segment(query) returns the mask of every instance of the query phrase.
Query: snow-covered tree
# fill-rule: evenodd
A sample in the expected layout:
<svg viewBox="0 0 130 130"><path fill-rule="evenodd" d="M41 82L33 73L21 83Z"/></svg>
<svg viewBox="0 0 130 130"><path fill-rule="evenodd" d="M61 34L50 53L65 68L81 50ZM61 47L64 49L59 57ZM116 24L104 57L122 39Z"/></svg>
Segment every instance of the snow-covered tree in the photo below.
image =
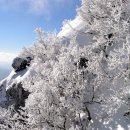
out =
<svg viewBox="0 0 130 130"><path fill-rule="evenodd" d="M86 89L92 89L87 87L87 83L89 87L89 82L95 75L90 71L90 72L86 69L88 65L87 66L88 59L87 48L79 48L75 41L76 40L72 40L69 46L63 45L59 42L62 42L55 36L50 36L45 39L41 39L37 47L37 54L34 60L36 64L32 67L35 75L30 77L24 82L24 86L32 92L27 101L26 106L29 112L30 117L29 122L38 127L42 128L46 127L46 129L69 129L77 125L80 127L88 126L87 121L90 122L91 118L89 111L85 103L84 99L84 95L88 96L88 98L92 98L85 94L88 93ZM90 79L88 81L84 79L86 75ZM82 123L83 117L84 119L85 126Z"/></svg>
<svg viewBox="0 0 130 130"><path fill-rule="evenodd" d="M35 54L34 65L31 67L33 76L28 77L23 83L25 88L29 90L31 93L26 103L26 108L28 112L29 119L28 120L32 129L36 127L40 129L54 129L58 130L65 129L81 129L86 130L91 120L95 121L97 118L102 121L110 119L111 120L113 115L115 114L120 107L122 103L126 103L126 99L125 95L128 90L128 88L124 82L124 77L118 78L117 79L107 72L104 64L102 61L103 56L93 53L93 46L87 46L81 47L77 44L75 39L73 39L68 46L61 44L61 40L54 35L49 35L41 40L36 44L34 50ZM96 107L98 111L99 109L98 113L94 110Z"/></svg>
<svg viewBox="0 0 130 130"><path fill-rule="evenodd" d="M82 6L79 10L79 12L86 24L86 31L83 33L88 33L93 36L92 44L89 46L80 47L76 42L75 38L72 38L68 46L61 44L61 40L55 35L51 35L43 33L41 29L37 29L38 34L39 38L35 47L34 51L35 56L33 68L33 72L34 76L29 77L24 83L24 86L29 89L32 93L27 100L26 107L29 113L29 120L30 124L35 127L47 129L58 129L56 130L65 129L80 129L85 130L92 126L88 126L91 120L95 121L97 119L102 122L106 120L111 120L113 115L115 114L120 107L125 103L128 108L127 101L127 95L129 88L129 83L127 79L126 83L126 77L128 80L129 73L129 68L125 65L129 65L129 10L128 6L130 1L112 0L83 0ZM98 112L94 109L97 108Z"/></svg>
<svg viewBox="0 0 130 130"><path fill-rule="evenodd" d="M129 42L128 42L130 27L130 11L129 7L130 5L130 1L128 0L87 0L83 0L82 5L83 6L79 9L79 13L85 22L86 24L86 33L90 33L93 37L93 44L95 52L98 53L102 54L103 59L104 58L108 58L109 60L110 51L114 51L115 49L120 50L122 47L127 46L128 51L129 49Z"/></svg>
<svg viewBox="0 0 130 130"><path fill-rule="evenodd" d="M129 81L130 75L129 77L130 72L129 69L130 61L129 56L130 58L129 48L130 44L129 43L130 37L130 9L129 11L130 1L128 0L83 0L82 2L82 6L79 10L79 13L81 17L82 17L86 24L86 29L85 33L88 33L93 36L92 47L92 51L96 56L99 62L99 67L100 65L101 69L100 73L105 77L110 80L106 85L102 90L104 90L103 94L107 91L106 96L104 95L101 96L104 97L103 102L109 107L102 106L109 109L107 109L107 111L112 107L113 109L115 104L116 105L116 109L114 110L118 110L118 106L120 108L122 103L128 103L128 98L127 96L129 92ZM110 116L113 112L111 111L109 115ZM105 82L104 81L104 86L105 86ZM106 100L104 99L107 98Z"/></svg>

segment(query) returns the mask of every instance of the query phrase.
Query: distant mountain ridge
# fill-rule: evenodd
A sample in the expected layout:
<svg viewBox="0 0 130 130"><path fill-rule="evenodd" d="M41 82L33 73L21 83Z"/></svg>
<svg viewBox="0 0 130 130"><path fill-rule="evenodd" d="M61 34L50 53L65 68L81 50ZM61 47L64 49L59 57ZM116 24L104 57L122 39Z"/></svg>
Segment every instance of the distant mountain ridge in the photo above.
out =
<svg viewBox="0 0 130 130"><path fill-rule="evenodd" d="M11 70L12 69L6 68L0 68L0 81L7 77L9 74Z"/></svg>

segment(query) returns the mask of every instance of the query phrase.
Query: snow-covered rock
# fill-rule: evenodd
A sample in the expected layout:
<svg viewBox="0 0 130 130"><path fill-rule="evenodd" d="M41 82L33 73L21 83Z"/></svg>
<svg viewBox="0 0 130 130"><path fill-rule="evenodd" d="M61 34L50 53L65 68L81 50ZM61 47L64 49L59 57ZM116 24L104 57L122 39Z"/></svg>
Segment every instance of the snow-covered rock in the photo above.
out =
<svg viewBox="0 0 130 130"><path fill-rule="evenodd" d="M13 60L12 66L16 72L19 71L20 71L24 69L26 69L27 66L30 65L31 59L30 57L25 58L27 59L23 58L17 57Z"/></svg>
<svg viewBox="0 0 130 130"><path fill-rule="evenodd" d="M15 110L19 109L19 107L24 107L25 105L25 99L27 99L29 95L29 92L24 90L23 86L22 88L22 83L21 82L16 84L15 83L6 91L6 95L8 103L8 105L12 105L13 103Z"/></svg>
<svg viewBox="0 0 130 130"><path fill-rule="evenodd" d="M23 89L22 86L20 84L26 77L30 75L30 69L27 69L26 67L26 69L16 72L13 70L12 71L8 77L4 79L0 82L0 106L4 107L2 106L6 107L10 104L11 104L9 99L14 98L12 99L17 99L17 96L19 96L19 98L22 98L23 94L23 92L21 96L20 97L20 93L24 91L24 87ZM15 91L12 91L13 90Z"/></svg>

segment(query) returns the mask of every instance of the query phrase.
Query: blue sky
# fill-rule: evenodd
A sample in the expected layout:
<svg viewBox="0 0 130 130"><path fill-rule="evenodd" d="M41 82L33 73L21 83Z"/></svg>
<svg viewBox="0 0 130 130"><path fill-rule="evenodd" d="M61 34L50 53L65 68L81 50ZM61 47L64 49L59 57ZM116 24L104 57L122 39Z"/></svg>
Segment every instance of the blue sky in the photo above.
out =
<svg viewBox="0 0 130 130"><path fill-rule="evenodd" d="M34 29L40 26L43 30L48 31L54 31L56 28L57 32L58 32L62 26L62 23L64 19L72 19L76 16L76 12L75 9L80 6L80 0L0 0L0 64L4 63L5 62L10 62L17 52L18 53L23 47L24 46L30 46L35 39L35 36Z"/></svg>

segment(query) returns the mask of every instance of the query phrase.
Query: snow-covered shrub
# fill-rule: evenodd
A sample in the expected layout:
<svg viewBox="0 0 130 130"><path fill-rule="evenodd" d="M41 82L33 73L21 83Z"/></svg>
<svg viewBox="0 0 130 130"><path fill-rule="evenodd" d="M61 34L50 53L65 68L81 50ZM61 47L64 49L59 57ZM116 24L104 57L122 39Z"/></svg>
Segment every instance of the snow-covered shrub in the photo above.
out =
<svg viewBox="0 0 130 130"><path fill-rule="evenodd" d="M79 14L83 19L86 24L86 29L85 33L88 33L93 36L92 47L93 55L95 55L99 62L99 67L102 69L97 73L101 73L99 77L101 82L104 78L104 83L100 83L104 86L100 90L101 94L100 97L104 97L100 106L102 106L102 109L107 116L105 116L111 118L111 116L118 111L122 104L125 104L126 108L129 108L128 98L127 95L129 92L130 70L129 65L130 67L130 58L129 60L130 54L130 43L130 37L129 39L130 33L130 0L82 0L82 5L80 9L78 10ZM100 116L104 114L99 114ZM115 109L113 109L114 107L115 105ZM108 80L108 82L105 81Z"/></svg>
<svg viewBox="0 0 130 130"><path fill-rule="evenodd" d="M109 67L115 67L115 68L123 63L124 61L123 59L127 60L128 63L129 61L129 45L130 17L130 11L129 7L130 5L130 1L128 0L125 1L123 0L82 0L82 5L78 12L85 22L86 24L86 33L90 33L93 37L93 40L92 45L94 49L95 50L99 50L95 52L101 57L102 55L103 60L109 62ZM124 54L127 57L123 58Z"/></svg>
<svg viewBox="0 0 130 130"><path fill-rule="evenodd" d="M25 88L27 88L31 93L26 103L26 108L29 114L29 121L32 126L37 127L35 126L42 128L46 127L46 129L67 129L79 127L84 127L85 130L88 124L88 122L92 119L87 106L86 102L93 102L92 97L94 100L93 93L93 87L91 87L90 82L95 82L94 81L97 76L95 72L91 68L93 64L89 60L89 47L80 48L76 43L74 39L71 42L69 46L63 45L61 44L59 39L54 35L49 35L41 40L35 46L36 49L34 50L35 54L34 63L32 70L33 75L27 78L23 83ZM84 120L84 125L82 125L80 120ZM85 114L87 116L81 116Z"/></svg>
<svg viewBox="0 0 130 130"><path fill-rule="evenodd" d="M23 83L25 88L29 90L31 93L29 97L26 101L26 109L28 112L28 121L31 127L40 129L44 128L45 130L52 129L60 130L62 129L66 129L70 130L75 129L81 129L86 130L91 120L95 120L98 119L102 120L109 119L113 116L124 102L126 103L126 99L125 94L128 90L128 88L124 82L124 78L122 77L117 79L107 72L103 62L102 61L103 56L93 53L93 46L85 46L81 48L76 42L75 39L72 39L69 45L62 45L59 39L54 35L49 35L41 40L35 46L36 49L34 50L35 54L34 63L32 67L32 75L26 79ZM98 112L93 109L97 108Z"/></svg>
<svg viewBox="0 0 130 130"><path fill-rule="evenodd" d="M28 130L30 129L28 123L26 119L27 119L26 112L21 112L20 114L16 111L14 110L12 106L11 105L8 109L8 110L4 108L1 108L0 106L0 129L3 130Z"/></svg>

